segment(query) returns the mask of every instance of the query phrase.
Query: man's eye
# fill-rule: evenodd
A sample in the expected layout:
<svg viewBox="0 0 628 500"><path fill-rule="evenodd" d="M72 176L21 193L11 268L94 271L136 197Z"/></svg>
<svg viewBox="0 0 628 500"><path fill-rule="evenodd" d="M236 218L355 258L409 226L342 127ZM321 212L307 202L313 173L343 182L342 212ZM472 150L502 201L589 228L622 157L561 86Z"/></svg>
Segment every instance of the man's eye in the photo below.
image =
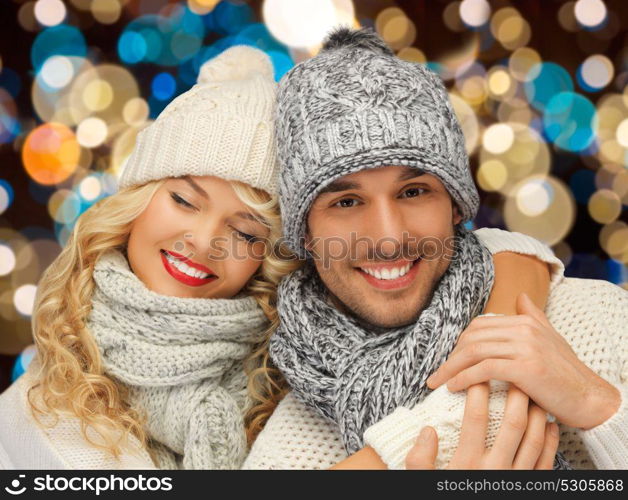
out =
<svg viewBox="0 0 628 500"><path fill-rule="evenodd" d="M342 199L337 202L336 202L335 206L343 208L349 208L353 207L357 205L358 201L354 199L349 198L347 199Z"/></svg>
<svg viewBox="0 0 628 500"><path fill-rule="evenodd" d="M415 197L416 197L424 193L426 190L422 188L411 188L407 189L403 192L402 197L408 198Z"/></svg>
<svg viewBox="0 0 628 500"><path fill-rule="evenodd" d="M184 206L188 208L195 208L193 205L188 202L183 198L176 193L172 192L171 195L172 199L178 204Z"/></svg>

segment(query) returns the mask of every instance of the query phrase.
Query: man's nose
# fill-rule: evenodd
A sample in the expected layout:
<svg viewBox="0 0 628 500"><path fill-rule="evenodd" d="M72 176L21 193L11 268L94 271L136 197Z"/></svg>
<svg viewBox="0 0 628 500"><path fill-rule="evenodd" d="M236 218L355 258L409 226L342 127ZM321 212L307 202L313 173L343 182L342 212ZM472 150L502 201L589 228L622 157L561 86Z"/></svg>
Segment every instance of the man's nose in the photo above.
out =
<svg viewBox="0 0 628 500"><path fill-rule="evenodd" d="M377 255L384 258L397 256L402 248L403 236L407 229L404 214L396 202L386 199L384 200L379 200L371 205L371 209L368 215L368 232L373 241Z"/></svg>

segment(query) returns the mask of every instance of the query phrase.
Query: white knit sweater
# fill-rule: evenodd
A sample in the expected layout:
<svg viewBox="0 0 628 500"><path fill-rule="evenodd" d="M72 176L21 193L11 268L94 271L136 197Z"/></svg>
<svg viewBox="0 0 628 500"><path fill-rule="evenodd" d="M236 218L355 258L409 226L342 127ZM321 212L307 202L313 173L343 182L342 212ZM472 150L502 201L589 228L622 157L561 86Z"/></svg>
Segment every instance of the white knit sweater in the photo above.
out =
<svg viewBox="0 0 628 500"><path fill-rule="evenodd" d="M628 292L606 281L584 279L564 278L560 267L557 263L552 278L550 294L545 311L554 328L563 335L580 359L603 378L617 387L622 397L620 408L610 419L595 428L585 431L560 425L560 440L559 449L575 469L626 469L628 465ZM245 469L321 469L330 467L347 457L336 425L324 419L319 413L300 402L293 393L289 393L281 402L258 437L244 465ZM423 425L434 425L439 436L439 458L436 465L445 465L457 446L465 400L464 391L452 395L444 384L412 409L400 408L365 432L365 441L374 448L390 468L403 468L405 457ZM489 412L490 417L487 442L489 446L500 424L506 394L502 384L492 384ZM482 231L478 234L494 254L499 249L521 251L520 235L513 233L509 234L487 233ZM545 250L529 248L527 253L532 253L547 261L552 261ZM537 245L533 239L522 246ZM510 240L512 246L505 248Z"/></svg>
<svg viewBox="0 0 628 500"><path fill-rule="evenodd" d="M31 364L25 373L0 396L0 469L156 469L148 453L139 447L139 443L134 437L130 440L138 450L135 454L128 452L123 454L116 460L112 455L87 443L81 435L81 424L79 418L62 418L53 428L39 427L31 414L27 399L27 390L33 383L32 372L35 365ZM92 430L88 429L89 437L98 443L98 435ZM51 417L45 415L41 420L47 424L52 422Z"/></svg>
<svg viewBox="0 0 628 500"><path fill-rule="evenodd" d="M40 429L32 418L26 399L26 391L32 382L29 370L0 396L0 469L154 469L155 467L147 453L141 452L136 455L124 454L117 460L86 442L81 435L79 419L62 419L53 429ZM337 431L333 425L297 401L290 393L281 403L254 445L250 455L245 463L245 468L327 468L346 457ZM503 251L512 251L536 256L552 266L551 288L555 289L562 279L564 267L548 248L531 238L517 233L509 233L495 229L481 229L475 232L493 254ZM598 441L606 443L609 432L599 429ZM617 289L612 284L593 282L604 289ZM601 375L611 381L610 374L618 370L602 370ZM605 358L600 360L602 366L606 366ZM611 350L611 354L617 354L619 350ZM568 297L566 308L571 307ZM585 291L586 301L590 298Z"/></svg>

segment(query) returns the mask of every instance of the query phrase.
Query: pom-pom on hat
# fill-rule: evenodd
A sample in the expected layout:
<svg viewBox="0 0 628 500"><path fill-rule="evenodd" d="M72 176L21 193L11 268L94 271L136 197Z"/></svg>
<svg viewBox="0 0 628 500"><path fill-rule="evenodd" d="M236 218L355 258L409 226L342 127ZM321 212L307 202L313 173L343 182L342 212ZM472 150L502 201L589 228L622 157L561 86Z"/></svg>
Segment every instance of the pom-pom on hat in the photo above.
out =
<svg viewBox="0 0 628 500"><path fill-rule="evenodd" d="M171 177L212 175L228 180L240 181L275 195L277 191L277 165L273 116L277 86L273 78L274 70L269 57L261 50L248 46L233 46L202 65L196 84L191 89L175 98L152 123L138 134L135 147L120 177L119 186L124 188L154 180Z"/></svg>

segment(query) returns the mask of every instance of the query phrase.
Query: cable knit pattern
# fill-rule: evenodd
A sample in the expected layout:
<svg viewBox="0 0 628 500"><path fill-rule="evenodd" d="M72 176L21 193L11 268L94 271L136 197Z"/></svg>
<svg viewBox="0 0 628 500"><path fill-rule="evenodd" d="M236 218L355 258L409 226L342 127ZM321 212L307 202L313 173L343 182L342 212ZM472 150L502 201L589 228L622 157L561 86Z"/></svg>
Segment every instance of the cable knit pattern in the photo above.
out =
<svg viewBox="0 0 628 500"><path fill-rule="evenodd" d="M270 58L261 50L248 46L233 46L203 64L200 70L197 84L168 104L155 121L138 133L135 147L121 175L119 182L121 188L142 184L152 180L186 175L199 176L213 175L223 179L240 181L273 194L277 192L277 166L274 119L276 84L273 77L274 70Z"/></svg>
<svg viewBox="0 0 628 500"><path fill-rule="evenodd" d="M580 359L598 374L617 387L622 395L622 403L618 411L608 420L595 428L585 431L560 424L560 439L559 450L574 469L628 469L628 328L628 292L606 281L585 279L563 278L551 292L545 312L555 329L565 337ZM253 446L243 468L254 469L328 468L346 457L338 427L298 400L291 391L282 401ZM401 408L366 431L366 440L392 468L403 468L404 451L410 448L423 425L433 422L439 436L439 464L447 463L457 443L456 423L461 421L465 392L450 393L443 387L432 392L425 400L412 408ZM489 442L494 439L494 430L499 427L502 410L503 386L493 386L490 402Z"/></svg>
<svg viewBox="0 0 628 500"><path fill-rule="evenodd" d="M107 373L130 388L130 403L148 416L147 430L151 439L158 443L155 447L161 468L207 469L238 468L245 457L246 447L242 414L247 404L246 393L247 379L241 364L268 325L266 319L253 297L222 299L180 298L161 295L150 291L130 269L125 256L116 250L102 255L94 269L95 290L92 301L93 305L87 325L97 341Z"/></svg>
<svg viewBox="0 0 628 500"><path fill-rule="evenodd" d="M279 190L284 231L287 243L293 251L303 257L307 256L304 241L307 214L313 202L323 188L338 178L364 169L392 165L416 167L435 176L442 182L457 205L465 221L473 219L479 205L479 196L471 174L464 136L441 78L425 65L398 59L376 33L370 29L352 30L344 27L336 30L325 40L322 50L315 56L296 65L280 80L277 101L277 149L280 168Z"/></svg>

